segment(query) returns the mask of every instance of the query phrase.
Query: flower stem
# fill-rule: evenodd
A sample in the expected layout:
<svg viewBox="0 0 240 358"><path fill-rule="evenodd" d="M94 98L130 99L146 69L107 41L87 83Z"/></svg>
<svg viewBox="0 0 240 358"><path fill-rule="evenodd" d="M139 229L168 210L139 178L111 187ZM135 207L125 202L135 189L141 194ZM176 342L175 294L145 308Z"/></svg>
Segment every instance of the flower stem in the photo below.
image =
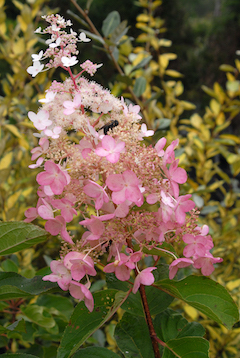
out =
<svg viewBox="0 0 240 358"><path fill-rule="evenodd" d="M141 284L139 289L143 306L145 314L145 316L148 327L151 340L155 358L161 358L159 350L159 348L157 340L157 335L154 328L148 304L145 290L144 285Z"/></svg>

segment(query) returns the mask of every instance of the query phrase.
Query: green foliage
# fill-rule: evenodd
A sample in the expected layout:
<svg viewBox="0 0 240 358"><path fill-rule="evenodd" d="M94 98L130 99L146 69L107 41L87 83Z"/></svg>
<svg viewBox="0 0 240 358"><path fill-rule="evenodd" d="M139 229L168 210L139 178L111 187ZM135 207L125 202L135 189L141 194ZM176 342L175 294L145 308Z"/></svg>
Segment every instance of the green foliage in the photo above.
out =
<svg viewBox="0 0 240 358"><path fill-rule="evenodd" d="M6 255L11 254L18 251L26 249L33 246L46 240L49 235L46 231L37 226L28 223L18 222L12 222L8 223L4 222L0 222L0 236L1 244L0 255Z"/></svg>
<svg viewBox="0 0 240 358"><path fill-rule="evenodd" d="M77 351L89 338L95 332L114 316L120 307L126 312L116 327L115 336L118 346L124 356L128 356L128 352L140 357L145 355L150 346L150 338L143 312L139 292L135 295L131 294L132 283L118 281L113 275L108 275L108 289L93 293L95 303L93 312L89 312L84 303L80 302L72 313L72 306L68 298L52 295L53 289L57 288L57 283L43 282L41 276L36 276L32 279L28 279L14 272L0 272L0 299L4 301L15 302L15 311L18 306L17 319L12 327L8 325L0 327L0 331L5 334L11 339L14 331L14 337L22 341L28 325L36 330L42 339L60 341L60 345L57 352L57 358L71 358ZM165 343L163 352L163 356L170 353L183 358L187 351L194 349L193 338L196 343L196 351L207 357L208 343L202 338L203 328L199 325L189 323L180 315L167 309L174 297L183 300L216 321L222 323L229 328L238 320L238 310L231 297L225 289L216 282L204 277L191 276L179 281L163 279L167 274L165 266L159 265L155 273L156 284L152 287L146 287L146 292L150 313L155 316L154 324L156 325L161 340ZM22 227L14 225L15 238L22 232ZM12 243L10 239L5 244L4 250L12 249ZM26 302L32 297L43 294L34 302ZM4 223L6 227L12 228L14 223ZM4 309L12 309L11 305L6 303ZM14 251L21 250L21 246L17 245ZM142 337L144 330L146 338L143 343ZM22 244L29 242L27 236ZM71 323L66 327L69 317ZM32 224L30 229L35 229ZM32 340L32 335L28 339ZM146 344L148 338L149 344Z"/></svg>

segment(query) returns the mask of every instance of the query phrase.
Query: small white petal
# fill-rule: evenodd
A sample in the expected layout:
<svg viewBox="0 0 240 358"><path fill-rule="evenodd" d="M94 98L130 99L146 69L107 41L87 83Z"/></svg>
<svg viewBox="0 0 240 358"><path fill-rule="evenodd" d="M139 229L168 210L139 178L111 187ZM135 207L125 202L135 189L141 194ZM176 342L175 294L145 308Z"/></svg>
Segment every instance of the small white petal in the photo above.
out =
<svg viewBox="0 0 240 358"><path fill-rule="evenodd" d="M43 54L43 50L42 50L38 53L40 54L34 54L30 55L32 56L32 61L35 62L33 61L38 61L42 58Z"/></svg>
<svg viewBox="0 0 240 358"><path fill-rule="evenodd" d="M54 48L59 46L61 42L61 41L60 37L58 37L55 43L51 43L49 46L49 47Z"/></svg>
<svg viewBox="0 0 240 358"><path fill-rule="evenodd" d="M87 38L85 33L83 32L82 31L79 35L79 37L80 41L85 42L89 42L92 40L88 38Z"/></svg>
<svg viewBox="0 0 240 358"><path fill-rule="evenodd" d="M41 72L44 67L45 66L38 61L34 61L33 64L33 66L30 66L27 68L27 72L33 76L31 77L35 77L39 72Z"/></svg>
<svg viewBox="0 0 240 358"><path fill-rule="evenodd" d="M42 29L41 31L41 27L39 27L33 32L36 33L41 33Z"/></svg>
<svg viewBox="0 0 240 358"><path fill-rule="evenodd" d="M54 24L52 26L52 30L55 31L59 31L61 29L59 28Z"/></svg>
<svg viewBox="0 0 240 358"><path fill-rule="evenodd" d="M70 58L65 56L64 55L61 59L62 62L65 67L69 67L74 65L78 63L78 59L77 61L76 56L70 57Z"/></svg>

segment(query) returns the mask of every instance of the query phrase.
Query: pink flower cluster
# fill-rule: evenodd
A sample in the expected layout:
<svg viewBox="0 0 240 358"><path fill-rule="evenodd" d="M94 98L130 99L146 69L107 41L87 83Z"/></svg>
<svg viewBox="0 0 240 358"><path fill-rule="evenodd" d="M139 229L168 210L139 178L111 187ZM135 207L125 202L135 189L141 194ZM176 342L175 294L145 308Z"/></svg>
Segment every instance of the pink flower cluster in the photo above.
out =
<svg viewBox="0 0 240 358"><path fill-rule="evenodd" d="M166 146L166 139L162 138L153 146L146 146L142 138L150 136L155 132L147 129L145 124L140 125L140 107L131 104L127 106L122 99L117 99L95 82L91 82L81 76L83 71L74 77L66 64L77 64L76 59L70 59L70 49L65 39L67 35L62 29L67 23L58 14L45 18L52 24L43 32L51 34L50 50L43 54L45 58L50 55L54 57L51 67L61 66L70 73L70 78L63 83L53 82L38 113L29 112L29 118L40 132L39 146L32 150L32 160L38 159L30 168L39 167L43 169L37 176L39 198L35 208L29 208L26 212L26 221L30 222L39 217L45 220L45 228L51 235L59 235L64 242L59 261L52 261L50 267L53 273L42 278L57 283L64 291L68 290L73 297L84 301L89 310L93 311L93 299L89 290L90 284L89 276L96 276L94 264L100 260L101 255L108 254L108 263L102 270L107 273L114 273L119 280L126 281L135 275L132 292L136 293L140 285L152 285L154 281L153 272L156 268L157 261L163 252L175 260L170 264L169 276L171 280L180 268L192 265L196 269L201 269L203 275L209 275L214 271L213 263L221 262L221 258L214 258L210 252L213 246L212 239L208 233L208 227L197 227L197 214L190 194L180 196L179 185L187 181L186 171L178 166L179 162L174 151L178 144L178 139ZM77 225L77 214L80 218L79 224L86 229L81 238L74 237L69 229L69 224ZM153 265L146 268L143 258L154 248ZM80 66L91 74L98 68L89 61ZM165 244L175 246L183 257L179 258L175 253L166 249ZM60 65L59 56L69 58L69 62L64 58L60 58L64 65ZM71 30L70 37L78 38ZM82 42L86 37L81 33L80 38Z"/></svg>
<svg viewBox="0 0 240 358"><path fill-rule="evenodd" d="M44 276L43 279L45 281L57 282L60 288L65 291L69 290L70 294L75 298L80 300L84 300L86 307L92 312L94 305L92 294L89 290L90 284L89 280L88 275L94 276L97 274L95 269L93 260L88 256L76 251L72 251L67 254L62 262L53 260L50 265L51 270L52 274ZM86 284L82 284L78 281L85 277L86 276L88 282Z"/></svg>

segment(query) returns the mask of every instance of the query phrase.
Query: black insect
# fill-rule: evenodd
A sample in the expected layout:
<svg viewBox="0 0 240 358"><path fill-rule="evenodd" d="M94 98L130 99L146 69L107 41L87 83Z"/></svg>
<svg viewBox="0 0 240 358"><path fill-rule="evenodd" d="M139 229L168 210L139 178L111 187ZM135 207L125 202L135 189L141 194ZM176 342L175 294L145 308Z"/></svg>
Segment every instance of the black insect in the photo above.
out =
<svg viewBox="0 0 240 358"><path fill-rule="evenodd" d="M98 130L104 129L103 130L104 134L107 135L108 131L119 125L119 122L116 120L111 120L111 121L107 123Z"/></svg>
<svg viewBox="0 0 240 358"><path fill-rule="evenodd" d="M111 239L107 242L106 240L101 246L101 247L106 249L105 250L108 254L109 252L109 250L113 242Z"/></svg>
<svg viewBox="0 0 240 358"><path fill-rule="evenodd" d="M106 247L106 252L109 253L110 246L112 245L112 240L110 239L107 246Z"/></svg>

